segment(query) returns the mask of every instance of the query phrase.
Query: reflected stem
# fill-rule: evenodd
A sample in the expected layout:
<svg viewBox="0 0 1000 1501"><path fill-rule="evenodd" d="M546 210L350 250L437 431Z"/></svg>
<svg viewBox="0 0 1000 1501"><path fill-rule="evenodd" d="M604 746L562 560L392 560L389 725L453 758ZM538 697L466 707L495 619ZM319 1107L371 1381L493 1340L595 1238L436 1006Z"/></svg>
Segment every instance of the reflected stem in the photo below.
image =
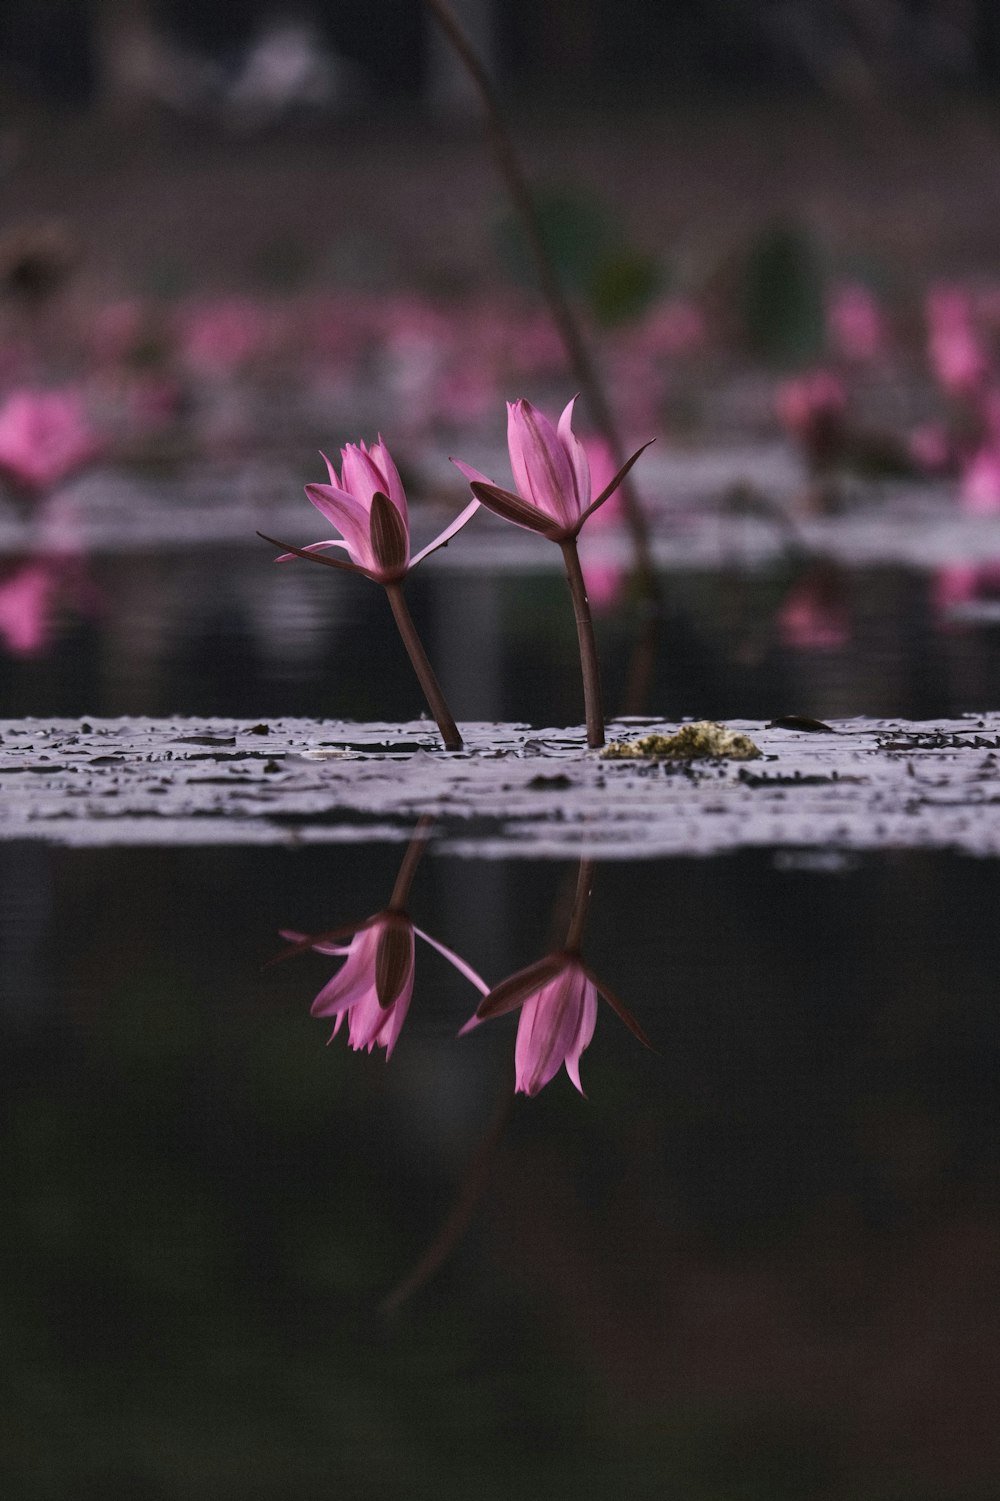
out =
<svg viewBox="0 0 1000 1501"><path fill-rule="evenodd" d="M483 1138L470 1159L452 1206L430 1244L414 1266L385 1297L379 1306L380 1313L387 1318L395 1315L404 1304L431 1279L453 1252L469 1228L476 1210L488 1187L491 1167L511 1115L514 1098L509 1079L505 1076L496 1106Z"/></svg>
<svg viewBox="0 0 1000 1501"><path fill-rule="evenodd" d="M581 947L588 914L595 873L595 861L588 859L581 859L579 863L573 907L567 929L565 948L568 953L578 953Z"/></svg>
<svg viewBox="0 0 1000 1501"><path fill-rule="evenodd" d="M438 726L447 751L463 749L463 741L418 634L399 582L386 582L384 586L399 631L431 712Z"/></svg>
<svg viewBox="0 0 1000 1501"><path fill-rule="evenodd" d="M433 815L422 815L414 829L397 875L390 899L388 911L404 912L408 904L410 889L418 866L426 848L435 819Z"/></svg>
<svg viewBox="0 0 1000 1501"><path fill-rule="evenodd" d="M594 421L607 442L619 467L626 456L620 432L577 318L566 295L545 240L538 212L488 73L449 0L424 0L464 67L480 97L497 166L534 258L541 288L570 364ZM622 508L633 546L635 583L638 595L645 603L650 617L628 681L623 714L643 713L651 685L651 655L655 648L662 605L661 588L654 568L648 518L629 478L621 484Z"/></svg>
<svg viewBox="0 0 1000 1501"><path fill-rule="evenodd" d="M583 682L588 747L595 749L603 747L605 743L605 731L598 656L592 618L576 538L563 538L560 543L575 614Z"/></svg>

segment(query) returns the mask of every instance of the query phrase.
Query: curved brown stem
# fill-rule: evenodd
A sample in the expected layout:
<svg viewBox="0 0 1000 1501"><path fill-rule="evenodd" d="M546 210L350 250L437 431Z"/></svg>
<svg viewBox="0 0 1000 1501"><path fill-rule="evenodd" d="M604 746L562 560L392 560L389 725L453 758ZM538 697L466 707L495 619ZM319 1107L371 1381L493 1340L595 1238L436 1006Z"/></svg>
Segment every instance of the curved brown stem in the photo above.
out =
<svg viewBox="0 0 1000 1501"><path fill-rule="evenodd" d="M605 743L605 732L598 657L589 602L575 538L567 538L560 542L574 607L583 680L588 747L602 748Z"/></svg>
<svg viewBox="0 0 1000 1501"><path fill-rule="evenodd" d="M448 0L424 0L427 7L445 33L480 95L496 161L534 258L542 291L593 420L610 446L617 467L625 463L626 454L617 423L583 335L546 246L538 213L487 71ZM633 543L637 592L647 604L651 619L659 615L660 590L653 564L647 518L630 480L621 485L622 509ZM648 672L632 673L631 689L633 696L641 678L643 692L648 688ZM640 713L645 704L626 701L623 713Z"/></svg>
<svg viewBox="0 0 1000 1501"><path fill-rule="evenodd" d="M387 582L384 586L401 636L432 714L438 725L446 750L460 750L464 744L418 634L399 582Z"/></svg>

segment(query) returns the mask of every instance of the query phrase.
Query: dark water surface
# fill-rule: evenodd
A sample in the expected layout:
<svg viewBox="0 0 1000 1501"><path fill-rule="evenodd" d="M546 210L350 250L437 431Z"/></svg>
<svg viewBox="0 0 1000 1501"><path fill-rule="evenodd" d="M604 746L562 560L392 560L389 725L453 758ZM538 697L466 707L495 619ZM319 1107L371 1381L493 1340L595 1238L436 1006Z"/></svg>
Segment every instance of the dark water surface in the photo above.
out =
<svg viewBox="0 0 1000 1501"><path fill-rule="evenodd" d="M479 996L441 957L418 943L414 997L394 1055L355 1053L308 1009L340 960L307 953L267 970L284 927L313 933L385 908L403 847L80 851L10 843L0 848L5 1139L3 1271L8 1389L3 1493L23 1497L248 1498L682 1495L687 1498L987 1498L999 1489L996 1262L1000 1249L996 881L993 863L937 854L801 857L767 853L598 867L583 953L654 1037L660 1054L645 1052L604 1004L581 1070L587 1101L560 1074L536 1099L511 1098L514 1016L456 1038ZM431 847L412 882L411 916L493 983L561 943L575 870L558 862L477 862L437 856ZM407 1292L406 1280L464 1199L439 1272Z"/></svg>
<svg viewBox="0 0 1000 1501"><path fill-rule="evenodd" d="M381 589L365 581L309 567L273 567L273 549L211 547L95 558L86 595L55 598L51 634L43 650L21 658L0 648L0 697L3 715L187 714L259 717L281 714L404 721L425 708ZM647 711L658 716L766 719L788 711L837 718L860 714L920 719L982 711L1000 704L1000 573L969 571L964 598L942 605L944 574L886 565L852 569L813 563L740 572L686 570L664 576L664 608ZM564 581L557 569L517 574L423 568L406 581L412 609L458 721L500 719L543 725L580 723L582 707L574 626ZM632 649L643 617L625 590L616 608L595 618L610 714L621 711Z"/></svg>

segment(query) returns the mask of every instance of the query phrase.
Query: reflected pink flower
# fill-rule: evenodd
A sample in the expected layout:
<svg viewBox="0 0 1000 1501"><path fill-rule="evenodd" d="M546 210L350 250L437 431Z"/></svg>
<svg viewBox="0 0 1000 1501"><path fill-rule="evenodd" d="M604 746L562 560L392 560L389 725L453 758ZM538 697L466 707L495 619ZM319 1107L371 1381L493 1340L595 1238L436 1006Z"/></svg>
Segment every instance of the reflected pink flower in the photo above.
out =
<svg viewBox="0 0 1000 1501"><path fill-rule="evenodd" d="M559 542L576 537L588 517L608 500L648 443L634 454L593 501L590 464L584 447L571 428L575 398L568 403L555 427L528 401L522 398L507 404L509 457L518 493L502 489L474 468L457 459L451 459L470 482L474 495L489 509L517 525Z"/></svg>
<svg viewBox="0 0 1000 1501"><path fill-rule="evenodd" d="M304 935L285 930L281 936L320 953L345 957L345 963L315 997L310 1011L313 1016L334 1018L331 1041L347 1017L349 1045L354 1049L372 1051L377 1046L385 1048L387 1059L391 1056L407 1014L413 993L416 934L443 956L485 996L489 987L458 955L416 927L404 913L390 908L357 925L349 925L339 936L353 935L346 946L321 939L311 943Z"/></svg>
<svg viewBox="0 0 1000 1501"><path fill-rule="evenodd" d="M376 1045L385 1048L387 1059L391 1056L410 1005L414 975L414 934L412 925L398 914L381 914L359 930L346 947L317 943L314 947L318 952L345 956L345 964L318 993L311 1006L311 1015L335 1018L332 1037L336 1035L347 1016L350 1047L371 1052Z"/></svg>
<svg viewBox="0 0 1000 1501"><path fill-rule="evenodd" d="M836 651L848 646L852 634L850 613L844 597L842 577L836 569L828 565L821 565L806 572L793 586L777 613L776 620L780 637L784 644L800 651Z"/></svg>
<svg viewBox="0 0 1000 1501"><path fill-rule="evenodd" d="M862 284L847 282L834 288L829 301L826 314L828 335L835 352L848 361L870 364L886 352L887 334L883 313L873 293Z"/></svg>
<svg viewBox="0 0 1000 1501"><path fill-rule="evenodd" d="M37 494L47 489L97 456L100 444L86 418L82 398L74 391L20 391L11 395L0 410L0 473L16 485Z"/></svg>
<svg viewBox="0 0 1000 1501"><path fill-rule="evenodd" d="M577 1091L584 1094L579 1073L580 1058L593 1037L597 1013L597 989L580 963L570 958L561 972L523 1002L515 1046L515 1091L534 1096L552 1079L563 1064Z"/></svg>
<svg viewBox="0 0 1000 1501"><path fill-rule="evenodd" d="M967 513L977 515L996 514L1000 509L1000 450L992 446L986 446L978 451L964 468L961 479L960 498L962 507Z"/></svg>
<svg viewBox="0 0 1000 1501"><path fill-rule="evenodd" d="M551 1080L563 1065L577 1090L584 1095L579 1072L580 1058L592 1039L596 1023L598 994L603 997L638 1040L655 1052L652 1043L630 1011L581 959L575 947L568 947L542 959L506 979L488 993L471 1019L459 1031L464 1036L484 1022L521 1007L515 1050L515 1091L534 1096Z"/></svg>
<svg viewBox="0 0 1000 1501"><path fill-rule="evenodd" d="M935 570L932 581L931 598L936 615L947 624L959 625L968 607L987 602L995 609L1000 610L1000 560L984 564L960 563L946 565Z"/></svg>
<svg viewBox="0 0 1000 1501"><path fill-rule="evenodd" d="M596 1023L598 987L594 976L575 954L559 953L548 956L514 975L491 990L477 1012L461 1030L463 1036L484 1021L521 1006L515 1049L515 1091L535 1096L564 1065L574 1086L583 1095L579 1072L580 1058L592 1039Z"/></svg>
<svg viewBox="0 0 1000 1501"><path fill-rule="evenodd" d="M0 635L10 653L17 656L31 656L41 651L47 643L50 629L50 605L56 582L54 570L43 561L31 561L17 569L0 582Z"/></svg>
<svg viewBox="0 0 1000 1501"><path fill-rule="evenodd" d="M306 485L307 497L341 534L339 539L321 542L282 554L277 561L284 562L296 556L310 556L336 548L346 551L351 562L316 557L334 567L361 573L381 584L397 581L424 558L448 543L478 510L479 500L474 500L433 541L411 557L407 500L398 471L382 438L369 448L364 442L348 445L341 450L342 470L340 475L325 455L331 483Z"/></svg>

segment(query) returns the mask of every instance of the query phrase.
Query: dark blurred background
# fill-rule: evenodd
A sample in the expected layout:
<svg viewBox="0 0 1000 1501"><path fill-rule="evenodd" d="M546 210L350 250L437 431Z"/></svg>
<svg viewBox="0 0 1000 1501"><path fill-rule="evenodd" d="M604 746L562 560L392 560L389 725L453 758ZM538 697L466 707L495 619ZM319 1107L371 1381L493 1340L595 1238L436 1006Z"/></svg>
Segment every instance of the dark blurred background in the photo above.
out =
<svg viewBox="0 0 1000 1501"><path fill-rule="evenodd" d="M0 178L4 222L43 212L66 215L87 243L89 272L103 284L161 291L167 247L175 280L189 258L201 284L257 283L276 273L321 278L344 268L329 242L350 232L383 240L382 258L365 246L369 274L467 279L490 269L484 226L495 218L497 189L483 154L474 100L420 0L279 5L240 0L205 7L190 0L12 0L0 13ZM654 0L461 0L456 7L495 77L536 183L571 182L598 192L647 251L671 243L690 259L716 262L719 248L778 214L804 213L816 228L922 275L984 270L996 245L997 93L1000 11L987 0L690 0L664 6Z"/></svg>
<svg viewBox="0 0 1000 1501"><path fill-rule="evenodd" d="M679 92L701 101L706 90L771 95L822 90L834 96L909 94L915 89L994 88L1000 40L1000 18L991 0L674 0L496 0L456 0L455 7L503 82L528 97L580 106L587 99L662 101ZM0 20L4 85L12 97L103 107L118 103L129 87L142 96L140 52L200 56L235 74L242 48L282 24L310 30L316 46L351 68L374 102L433 97L439 64L421 0L326 0L284 6L267 0L223 0L211 6L181 0L14 0Z"/></svg>

